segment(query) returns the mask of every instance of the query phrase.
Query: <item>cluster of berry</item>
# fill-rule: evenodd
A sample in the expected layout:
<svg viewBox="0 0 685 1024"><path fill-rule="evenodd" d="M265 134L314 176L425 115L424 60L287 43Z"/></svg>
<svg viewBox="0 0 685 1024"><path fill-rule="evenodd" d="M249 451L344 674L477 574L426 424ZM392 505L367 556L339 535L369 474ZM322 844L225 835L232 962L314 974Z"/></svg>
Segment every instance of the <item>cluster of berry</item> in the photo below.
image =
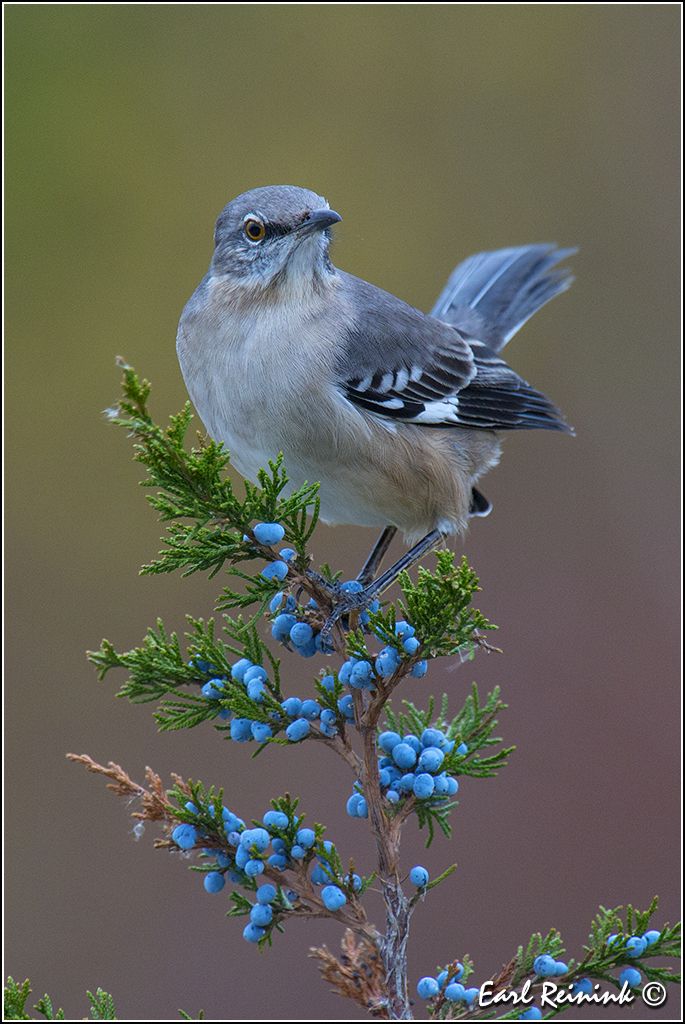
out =
<svg viewBox="0 0 685 1024"><path fill-rule="evenodd" d="M421 645L413 626L403 620L399 620L394 627L399 646L387 645L381 650L373 662L353 657L348 658L341 667L339 674L340 682L354 689L374 689L379 679L384 679L393 675L401 663L403 656L412 657L416 655ZM423 678L429 669L427 659L420 659L413 664L409 673L413 678Z"/></svg>
<svg viewBox="0 0 685 1024"><path fill-rule="evenodd" d="M624 945L622 952L629 958L640 958L650 946L654 945L660 939L661 933L656 930L649 930L640 936L634 935L625 938L621 935L616 934L610 935L607 939L607 945L612 946L623 941ZM633 967L626 967L619 973L619 981L621 985L627 984L631 988L638 988L642 981L640 971Z"/></svg>
<svg viewBox="0 0 685 1024"><path fill-rule="evenodd" d="M273 598L270 604L270 611L275 617L272 622L272 636L280 643L306 659L318 653L331 654L334 648L322 639L321 633L307 618L307 612L314 612L318 607L317 602L312 597L302 609L297 603L294 597L279 591ZM380 610L380 601L374 600L369 605L368 609L360 611L358 621L360 626L365 629L370 623L370 613ZM357 593L363 590L362 584L355 579L340 584L341 593ZM280 552L283 558L287 554L292 557L289 548Z"/></svg>
<svg viewBox="0 0 685 1024"><path fill-rule="evenodd" d="M312 883L322 887L321 900L328 911L335 912L347 903L348 893L359 892L363 884L360 875L351 873L338 880L330 858L335 848L330 841L318 841L314 829L300 826L301 818L290 818L285 812L272 809L264 814L261 827L247 828L244 821L224 806L222 810L223 832L229 850L203 849L203 853L214 861L211 869L204 873L203 887L209 894L223 891L227 878L236 884L252 886L257 878L268 868L283 871L305 861L317 859L310 876ZM272 884L263 884L256 890L257 900L250 913L250 921L242 934L248 942L259 942L271 925L274 912L272 904L279 899L284 909L299 898L292 889L281 894ZM184 852L200 847L207 834L201 826L190 823L176 825L171 834L172 841ZM194 816L200 813L196 805L189 800L184 808ZM214 807L209 805L210 814L214 815Z"/></svg>
<svg viewBox="0 0 685 1024"><path fill-rule="evenodd" d="M540 977L545 977L562 976L568 972L568 967L563 961L557 961L551 956L547 954L543 954L535 958L533 965L534 972Z"/></svg>
<svg viewBox="0 0 685 1024"><path fill-rule="evenodd" d="M386 800L392 804L399 804L401 800L410 795L420 800L431 800L438 804L455 795L459 787L458 781L442 768L446 757L455 750L455 740L450 740L440 729L426 728L420 738L412 734L401 736L397 732L388 731L381 733L378 739L378 745L383 754L378 760L380 785ZM347 803L347 813L352 817L366 818L368 814L367 802L358 783ZM456 749L456 753L463 757L469 752L466 743L461 743Z"/></svg>
<svg viewBox="0 0 685 1024"><path fill-rule="evenodd" d="M457 963L454 968L440 972L436 977L428 976L421 979L417 986L417 993L420 998L427 1000L436 999L441 993L447 1001L454 1003L462 1003L469 1007L474 1003L480 992L480 988L467 988L459 982L464 973L463 965Z"/></svg>

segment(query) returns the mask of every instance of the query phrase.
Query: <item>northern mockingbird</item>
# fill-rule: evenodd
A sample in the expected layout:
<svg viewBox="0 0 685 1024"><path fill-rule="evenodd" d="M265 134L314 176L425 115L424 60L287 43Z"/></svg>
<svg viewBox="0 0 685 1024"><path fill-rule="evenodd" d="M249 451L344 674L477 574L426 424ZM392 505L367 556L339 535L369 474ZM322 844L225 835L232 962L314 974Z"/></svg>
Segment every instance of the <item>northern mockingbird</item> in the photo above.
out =
<svg viewBox="0 0 685 1024"><path fill-rule="evenodd" d="M470 516L488 514L491 505L474 485L499 460L502 431L525 429L571 430L553 404L507 366L499 353L531 315L572 283L571 274L556 264L575 251L541 243L474 255L456 267L429 316L369 283L334 267L329 256L330 228L342 219L317 193L291 185L256 188L228 202L216 221L215 247L209 270L184 308L178 328L177 353L189 394L211 437L226 444L239 471L254 482L258 470L282 450L292 487L319 480L322 521L384 529L360 576L368 599L386 588L398 572L449 535L463 532ZM397 529L413 549L381 577L371 582Z"/></svg>

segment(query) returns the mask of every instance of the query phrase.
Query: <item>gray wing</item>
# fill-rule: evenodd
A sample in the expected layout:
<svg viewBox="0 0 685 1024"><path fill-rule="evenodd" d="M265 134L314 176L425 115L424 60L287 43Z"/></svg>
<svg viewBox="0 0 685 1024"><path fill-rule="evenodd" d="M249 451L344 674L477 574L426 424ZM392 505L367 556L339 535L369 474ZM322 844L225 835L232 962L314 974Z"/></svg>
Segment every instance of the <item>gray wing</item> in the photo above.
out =
<svg viewBox="0 0 685 1024"><path fill-rule="evenodd" d="M338 357L337 383L344 396L355 405L385 418L429 426L446 427L462 426L483 429L569 429L552 403L523 380L487 345L476 337L424 314L391 295L357 278L341 273L347 306L356 312L352 325L346 328Z"/></svg>

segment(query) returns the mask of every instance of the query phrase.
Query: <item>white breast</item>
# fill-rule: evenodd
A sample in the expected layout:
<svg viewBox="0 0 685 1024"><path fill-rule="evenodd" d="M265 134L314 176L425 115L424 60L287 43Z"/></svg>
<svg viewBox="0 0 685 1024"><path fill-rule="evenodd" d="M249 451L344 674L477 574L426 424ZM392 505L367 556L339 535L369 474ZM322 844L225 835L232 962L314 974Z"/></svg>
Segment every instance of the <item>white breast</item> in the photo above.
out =
<svg viewBox="0 0 685 1024"><path fill-rule="evenodd" d="M294 475L308 444L309 404L313 398L313 382L330 380L329 364L336 347L327 336L332 321L324 314L329 304L317 293L312 293L305 302L301 294L287 301L251 302L249 307L219 280L206 278L188 303L180 320L177 338L177 350L181 369L191 398L210 436L226 444L234 465L247 477L255 481L257 472L282 449L290 473Z"/></svg>

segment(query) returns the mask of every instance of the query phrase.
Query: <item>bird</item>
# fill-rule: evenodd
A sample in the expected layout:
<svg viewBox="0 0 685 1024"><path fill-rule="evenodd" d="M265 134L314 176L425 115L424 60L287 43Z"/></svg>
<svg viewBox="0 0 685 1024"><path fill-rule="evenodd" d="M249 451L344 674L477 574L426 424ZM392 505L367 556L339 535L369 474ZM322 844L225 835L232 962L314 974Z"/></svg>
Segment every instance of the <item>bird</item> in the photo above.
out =
<svg viewBox="0 0 685 1024"><path fill-rule="evenodd" d="M558 265L577 250L548 244L531 244L472 255L455 268L429 314L372 284L336 267L329 256L332 230L343 218L317 193L298 186L278 185L253 188L228 202L217 218L210 267L182 311L177 334L177 354L188 393L210 437L226 446L238 471L253 482L261 468L282 451L291 490L307 482L320 482L320 518L325 523L381 528L382 532L358 576L369 600L387 588L399 573L449 537L463 533L471 518L487 515L492 507L476 484L499 461L503 432L527 428L574 433L554 404L509 367L500 353L534 312L572 285L569 267ZM376 575L393 537L400 530L409 548L384 574Z"/></svg>

